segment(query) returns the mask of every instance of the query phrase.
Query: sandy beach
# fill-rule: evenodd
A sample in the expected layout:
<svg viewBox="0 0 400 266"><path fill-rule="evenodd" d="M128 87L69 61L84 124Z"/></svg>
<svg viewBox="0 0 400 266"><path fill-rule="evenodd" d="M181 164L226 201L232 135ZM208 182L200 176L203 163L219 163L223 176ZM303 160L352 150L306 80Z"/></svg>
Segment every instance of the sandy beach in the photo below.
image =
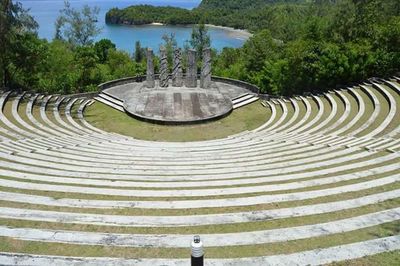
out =
<svg viewBox="0 0 400 266"><path fill-rule="evenodd" d="M216 28L221 29L227 31L230 36L234 38L246 40L253 36L254 35L246 30L236 29L235 29L231 27L220 26L209 24L205 24L206 27L211 28ZM149 25L158 26L165 26L163 25L165 24L161 23L154 22ZM191 27L194 25L181 25L187 27Z"/></svg>
<svg viewBox="0 0 400 266"><path fill-rule="evenodd" d="M246 30L236 29L235 29L231 27L219 26L214 25L210 24L206 24L207 27L212 28L217 28L225 30L229 32L230 36L235 37L233 38L243 39L245 40L253 36L254 35Z"/></svg>

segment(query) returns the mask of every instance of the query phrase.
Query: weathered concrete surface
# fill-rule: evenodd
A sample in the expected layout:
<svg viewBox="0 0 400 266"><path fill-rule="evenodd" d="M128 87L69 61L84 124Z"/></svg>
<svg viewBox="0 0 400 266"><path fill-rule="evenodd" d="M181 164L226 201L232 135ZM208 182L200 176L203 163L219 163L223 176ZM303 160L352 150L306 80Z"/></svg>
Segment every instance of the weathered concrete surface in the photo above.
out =
<svg viewBox="0 0 400 266"><path fill-rule="evenodd" d="M327 154L319 157L328 161L318 162L318 154L313 158L303 158L290 162L276 162L269 165L258 164L246 167L245 163L240 165L213 169L213 168L204 169L202 173L201 167L193 168L187 166L182 168L165 166L129 167L124 167L119 169L107 168L95 168L47 162L0 153L0 158L11 160L8 162L0 162L1 167L42 174L46 170L46 174L50 175L91 178L91 176L108 179L119 178L123 180L130 179L153 181L159 180L168 181L182 181L195 180L199 181L259 177L268 176L271 178L278 178L281 182L282 175L287 174L292 174L288 176L297 176L297 171L305 171L319 167L327 167L332 165L344 163L350 160L359 160L371 154L366 151L362 151L352 154L350 153L356 149L346 150L342 149L332 153L333 155ZM372 166L399 157L391 153L376 159L372 159L358 163L359 167ZM342 165L349 170L356 168L352 165ZM28 165L36 162L38 166ZM283 171L274 167L285 168ZM19 159L22 162L12 162ZM347 158L335 158L341 156ZM109 172L114 170L114 174ZM49 167L46 168L46 162Z"/></svg>
<svg viewBox="0 0 400 266"><path fill-rule="evenodd" d="M186 87L172 87L167 90L162 88L162 79L160 76L160 81L155 81L156 90L151 90L144 88L143 83L132 83L116 86L104 91L116 98L125 100L125 110L137 118L160 123L195 123L222 117L232 111L232 102L229 100L245 93L250 93L247 89L237 86L220 82L213 83L213 87L207 90L203 90L198 87L192 87L188 86L188 81L192 78L186 77ZM196 86L197 82L195 79L197 75L194 69L194 75L191 85ZM178 70L178 80L180 75Z"/></svg>
<svg viewBox="0 0 400 266"><path fill-rule="evenodd" d="M279 266L283 265L304 266L316 266L341 261L350 260L392 251L400 250L400 235L389 237L342 245L321 249L312 250L289 254L255 257L228 259L207 259L207 265L212 266L249 266L260 265ZM187 266L189 263L189 259L132 259L110 258L68 257L24 254L8 253L0 253L0 263L7 265L30 265L34 266L51 265L57 265L61 266L68 265L87 265L92 266L113 265L160 266Z"/></svg>
<svg viewBox="0 0 400 266"><path fill-rule="evenodd" d="M145 83L130 83L128 84L118 85L114 87L104 90L109 94L117 98L122 100L127 98L131 95L139 93L143 90ZM230 84L219 82L215 82L215 86L221 94L230 99L237 97L245 93L251 93L250 91L244 88Z"/></svg>
<svg viewBox="0 0 400 266"><path fill-rule="evenodd" d="M153 56L154 58L152 49L148 48L146 52L147 62L146 82L147 89L148 88L154 88L155 84L154 67L153 58Z"/></svg>
<svg viewBox="0 0 400 266"><path fill-rule="evenodd" d="M224 97L218 90L210 91L204 91L196 89L180 88L171 88L167 90L155 90L133 95L125 100L124 107L127 112L138 118L156 122L167 123L194 123L221 117L232 111L232 104L229 98Z"/></svg>
<svg viewBox="0 0 400 266"><path fill-rule="evenodd" d="M68 137L26 140L0 143L16 153L0 152L0 158L4 163L0 175L8 177L0 185L24 189L69 190L70 184L77 184L75 192L87 185L98 185L110 188L118 185L131 192L139 190L139 184L147 183L149 189L139 196L151 195L160 184L166 184L170 181L192 186L194 195L229 194L229 198L208 199L204 198L181 201L177 199L153 201L128 201L107 201L83 200L67 194L65 199L46 197L24 193L6 193L7 187L0 195L3 201L81 208L91 207L104 209L124 207L133 209L138 208L165 209L243 206L309 199L359 191L376 188L384 192L377 198L375 194L361 198L342 201L333 201L316 205L297 206L293 208L241 213L217 213L210 216L192 216L164 217L138 216L132 218L128 216L97 216L75 208L75 213L49 212L8 208L1 208L0 213L7 219L34 219L59 223L84 222L96 224L104 222L110 225L125 226L139 218L144 227L159 223L163 226L165 222L171 226L185 226L185 222L195 221L199 224L247 222L263 219L267 220L337 211L374 204L378 201L398 197L398 191L385 191L399 181L398 164L398 153L379 153L358 149L339 147L336 142L332 148L325 143L341 141L345 143L366 142L385 143L399 140L383 139L371 139L325 136L321 134L327 124L325 117L333 123L332 117L337 110L331 100L331 108L325 109L331 114L313 116L306 119L291 118L283 100L276 100L271 107L274 117L264 132L246 132L234 141L220 140L211 143L201 142L177 145L139 141L122 137L116 142L103 135L75 135ZM308 264L316 261L326 263L330 260L341 260L354 256L367 255L392 248L392 242L371 242L367 244L359 243L321 250L313 250L287 255L231 260L208 260L210 264L219 263L242 265L263 265L273 261L285 265ZM272 189L301 188L308 186L359 179L355 184L347 185L339 183L326 189L318 187L311 191L284 192L280 194L267 193ZM307 238L341 229L330 223L328 228L322 223L302 232ZM159 194L167 195L189 195L190 189L170 186ZM342 228L348 230L356 225L366 226L371 225L371 217L350 222L346 219ZM67 118L63 120L79 132L81 128L71 120L71 102L64 104L58 111L66 109ZM269 241L269 237L236 234L235 239L242 241ZM369 129L382 130L388 123L378 119ZM263 195L241 197L241 193L262 191ZM289 238L302 233L293 228L285 232ZM107 192L103 187L92 187L92 193ZM379 223L388 221L379 216L375 221ZM31 155L20 149L35 149ZM112 244L113 235L103 240ZM337 173L350 168L351 173ZM122 162L112 166L118 157ZM382 106L390 102L380 99ZM357 166L368 170L355 171ZM306 149L307 145L314 145L314 149ZM98 163L90 169L90 162ZM201 163L209 165L202 167L198 162L203 159ZM254 162L240 161L253 158ZM297 135L296 129L305 129ZM285 155L281 156L276 151L282 151ZM283 184L268 184L275 181ZM271 238L280 232L274 231ZM283 128L285 132L274 132ZM295 180L302 177L308 180ZM17 124L14 118L10 122ZM241 184L246 187L234 187ZM342 158L334 158L335 154ZM355 164L352 159L358 160Z"/></svg>
<svg viewBox="0 0 400 266"><path fill-rule="evenodd" d="M396 168L397 163L392 161L397 155L389 154L378 159L374 159L357 163L315 171L303 171L303 173L292 173L273 175L258 177L257 176L233 180L213 179L205 179L194 182L183 176L179 180L174 178L170 179L166 176L160 176L159 182L154 182L148 183L149 178L145 177L140 181L130 175L125 176L120 174L110 175L112 174L89 173L83 174L78 172L67 170L48 173L49 169L31 166L20 163L2 163L0 166L9 168L0 170L1 175L27 180L34 180L67 184L95 185L104 186L113 186L143 188L202 188L206 187L210 189L214 187L241 185L247 185L249 188L242 188L244 193L248 189L255 189L249 186L257 186L262 183L279 182L302 182L296 184L305 184L306 180L299 180L306 178L312 180L316 180L322 176L334 174L338 172L351 171L350 173L341 175L335 175L339 179L351 179L362 178L375 175L376 172L381 173L389 172ZM9 160L24 160L24 163L28 162L23 157L9 156L5 153L0 153L7 155L2 158L9 158ZM362 171L354 171L359 167L369 167ZM280 188L288 189L291 183L287 183L288 186ZM156 167L164 168L163 164ZM261 191L269 185L265 185L266 187L260 189ZM367 155L365 152L362 156ZM378 164L386 164L381 166ZM326 181L331 179L323 179ZM24 153L29 155L30 153ZM25 173L19 172L24 171Z"/></svg>
<svg viewBox="0 0 400 266"><path fill-rule="evenodd" d="M400 207L387 210L325 223L257 231L233 233L213 234L203 234L202 238L206 244L206 247L221 247L245 245L253 245L269 243L274 243L343 233L375 226L399 220L400 218ZM119 246L128 247L148 247L171 248L186 248L192 239L192 235L174 234L155 235L153 234L123 234L73 231L55 230L28 228L13 228L5 226L0 226L0 236L9 237L16 239L25 240L86 245Z"/></svg>
<svg viewBox="0 0 400 266"><path fill-rule="evenodd" d="M368 205L377 204L381 202L393 199L398 198L400 194L400 190L395 190L354 199L302 206L280 209L232 213L222 213L203 215L173 216L134 216L108 215L84 213L78 213L62 212L0 207L0 217L4 219L17 219L33 221L52 222L57 222L62 221L63 223L84 224L110 226L133 227L170 227L193 226L223 224L242 223L258 221L268 221L272 220L328 213L363 207Z"/></svg>
<svg viewBox="0 0 400 266"><path fill-rule="evenodd" d="M370 176L373 176L374 172L387 173L398 169L398 165L394 164L376 168L372 170L366 170L358 174L350 174L333 177L328 177L312 180L294 182L285 184L263 185L242 188L238 187L219 189L198 189L162 190L146 190L126 189L126 190L111 188L98 188L74 186L42 184L37 184L28 182L12 181L14 180L4 181L0 183L3 187L8 187L44 191L52 191L76 193L103 195L128 196L145 197L181 197L231 195L238 195L248 193L256 193L275 192L331 184L338 182L342 182ZM82 182L90 185L129 186L131 182L121 181L115 181L113 185L109 185L113 181L104 181L102 182L94 180L82 180ZM51 177L38 177L37 181L51 182ZM22 175L15 175L11 173L10 176L22 177L24 180L26 177ZM6 174L12 171L2 171L1 174ZM77 181L73 182L67 180L71 183L77 183Z"/></svg>
<svg viewBox="0 0 400 266"><path fill-rule="evenodd" d="M344 193L353 192L391 184L395 183L400 181L400 174L365 182L320 190L310 191L306 193L302 192L298 192L282 194L266 195L249 197L221 199L201 200L162 201L118 201L96 200L70 199L72 198L56 199L51 197L39 196L18 193L0 192L1 199L6 201L53 206L80 208L127 208L160 209L180 209L203 208L242 206L248 206L252 205L272 203L311 199Z"/></svg>
<svg viewBox="0 0 400 266"><path fill-rule="evenodd" d="M187 88L196 88L197 86L197 70L196 55L196 51L192 49L189 49L188 52L188 64L186 74L186 81L185 83Z"/></svg>

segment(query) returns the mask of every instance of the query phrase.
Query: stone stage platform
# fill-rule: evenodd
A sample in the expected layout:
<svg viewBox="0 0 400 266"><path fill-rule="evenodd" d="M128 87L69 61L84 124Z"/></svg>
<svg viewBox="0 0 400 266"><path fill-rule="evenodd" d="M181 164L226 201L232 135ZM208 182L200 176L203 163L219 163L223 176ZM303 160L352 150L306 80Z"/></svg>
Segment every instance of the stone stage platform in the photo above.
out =
<svg viewBox="0 0 400 266"><path fill-rule="evenodd" d="M217 82L215 82L211 88L207 89L198 88L174 87L161 88L156 83L156 87L150 89L145 87L145 83L130 83L116 86L105 90L106 93L119 100L124 102L124 108L126 112L136 118L151 122L165 124L185 124L198 123L210 120L214 120L226 116L232 111L233 107L231 99L248 92L248 90L234 85Z"/></svg>
<svg viewBox="0 0 400 266"><path fill-rule="evenodd" d="M135 117L145 120L149 120L162 123L192 123L201 122L206 120L210 120L225 116L232 111L232 104L230 100L226 98L220 93L216 91L200 90L184 88L175 89L170 88L166 89L154 89L128 97L124 102L124 107L127 112Z"/></svg>

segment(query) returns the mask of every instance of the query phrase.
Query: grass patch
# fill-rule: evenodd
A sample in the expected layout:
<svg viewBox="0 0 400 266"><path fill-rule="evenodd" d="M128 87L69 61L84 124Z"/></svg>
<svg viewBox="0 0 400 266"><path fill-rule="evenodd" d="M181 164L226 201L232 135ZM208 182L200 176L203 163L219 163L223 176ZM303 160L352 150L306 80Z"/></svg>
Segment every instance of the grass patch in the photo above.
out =
<svg viewBox="0 0 400 266"><path fill-rule="evenodd" d="M358 93L365 104L365 111L358 121L350 128L341 134L343 136L350 134L355 130L356 130L366 123L373 112L374 110L374 105L372 101L366 94L364 91L358 88L355 88L356 93ZM357 112L358 114L358 109Z"/></svg>
<svg viewBox="0 0 400 266"><path fill-rule="evenodd" d="M355 97L347 91L342 91L342 93L348 100L350 104L350 111L349 116L337 127L325 133L328 134L334 134L339 130L341 130L346 126L354 119L358 112L358 109L359 107ZM343 108L344 108L343 112L345 111L345 107L343 102ZM342 102L342 100L339 101ZM341 133L340 136L342 135Z"/></svg>
<svg viewBox="0 0 400 266"><path fill-rule="evenodd" d="M305 133L303 132L310 128L308 124L318 115L319 109L318 105L316 101L313 97L306 97L311 107L311 112L309 118L305 121L300 126L296 128L296 130L301 128L302 130L298 133ZM302 114L302 112L300 115L303 119L306 113Z"/></svg>
<svg viewBox="0 0 400 266"><path fill-rule="evenodd" d="M369 87L373 93L374 93L378 100L380 104L380 111L378 115L372 124L361 132L357 134L357 137L361 137L368 134L374 130L378 128L385 119L389 113L389 103L388 101L383 95L380 91L372 87ZM371 113L366 113L370 116L372 115L372 111Z"/></svg>
<svg viewBox="0 0 400 266"><path fill-rule="evenodd" d="M333 119L323 127L320 129L322 133L322 131L327 129L330 127L340 119L344 113L345 107L345 106L342 100L335 94L331 94L329 95L333 98L337 105L337 112ZM333 109L328 102L329 108L330 108L332 113ZM324 120L321 121L324 121L325 119Z"/></svg>
<svg viewBox="0 0 400 266"><path fill-rule="evenodd" d="M400 125L400 98L398 94L390 88L384 85L380 85L383 86L385 89L386 87L387 92L393 96L395 100L396 104L396 114L393 119L383 131L376 136L379 137L380 137L392 132L394 130ZM389 105L388 103L388 107L389 109ZM398 135L397 138L399 137Z"/></svg>
<svg viewBox="0 0 400 266"><path fill-rule="evenodd" d="M140 121L100 103L96 102L85 110L85 119L94 126L98 128L109 132L113 132L133 137L139 139L155 141L198 141L222 138L248 130L252 130L260 126L266 122L272 111L265 108L258 102L252 104L234 111L228 116L220 120L203 124L195 125L176 126L158 125Z"/></svg>

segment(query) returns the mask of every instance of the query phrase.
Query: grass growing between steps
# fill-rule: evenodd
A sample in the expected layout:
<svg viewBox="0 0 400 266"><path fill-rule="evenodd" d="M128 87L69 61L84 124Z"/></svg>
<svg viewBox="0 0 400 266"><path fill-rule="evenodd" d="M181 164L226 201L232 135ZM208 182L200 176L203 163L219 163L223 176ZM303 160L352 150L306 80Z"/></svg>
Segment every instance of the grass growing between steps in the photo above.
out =
<svg viewBox="0 0 400 266"><path fill-rule="evenodd" d="M332 264L329 264L329 266L374 266L378 265L385 266L396 266L400 265L400 252L398 251L394 251L392 252L388 252L372 256L367 256L363 258L353 260L349 260L341 262L337 262Z"/></svg>
<svg viewBox="0 0 400 266"><path fill-rule="evenodd" d="M289 217L277 219L255 219L247 222L227 224L218 224L218 220L213 224L209 225L187 226L188 225L172 227L174 226L164 227L160 226L146 227L123 226L113 225L101 225L86 223L74 223L71 221L60 218L58 222L36 221L30 220L28 215L25 220L18 219L0 218L0 225L15 228L28 228L72 231L91 232L103 232L121 234L190 234L193 232L200 234L233 233L258 231L263 230L269 230L281 228L286 228L324 223L346 219L400 207L400 198L395 199L356 208L341 210L333 212L294 217ZM179 216L175 217L178 221Z"/></svg>
<svg viewBox="0 0 400 266"><path fill-rule="evenodd" d="M246 257L265 256L281 254L288 254L315 249L325 248L359 242L386 237L398 234L399 222L388 223L349 232L318 237L308 238L284 242L279 242L255 245L215 247L206 247L207 258L237 258ZM112 257L135 258L186 258L190 257L190 247L188 243L188 248L159 248L148 246L139 248L133 247L119 247L110 245L106 246L83 245L43 242L27 241L4 237L0 237L0 252L7 252L48 255L89 257ZM393 258L399 258L397 253ZM387 261L384 256L382 261Z"/></svg>
<svg viewBox="0 0 400 266"><path fill-rule="evenodd" d="M158 125L140 121L100 103L96 102L85 110L85 119L94 126L106 131L118 133L139 139L155 141L198 141L216 139L222 138L248 130L252 130L260 126L267 121L271 114L270 110L265 108L258 101L252 104L234 111L228 116L219 120L207 123L196 125L174 126Z"/></svg>
<svg viewBox="0 0 400 266"><path fill-rule="evenodd" d="M389 191L400 189L400 182L396 182L387 185L363 190L337 194L302 200L295 200L283 202L273 202L255 205L232 207L217 207L182 209L157 209L123 208L108 209L96 208L86 208L58 206L38 205L39 204L20 202L4 201L0 200L0 206L3 207L34 209L48 211L73 212L78 212L96 214L121 215L128 215L147 216L145 215L157 216L174 215L172 216L187 215L196 215L209 214L243 212L266 210L270 210L282 208L287 208L332 202L352 199ZM24 193L28 195L35 195L33 191L25 191ZM7 192L13 192L17 193L20 192L14 189L12 190L7 190Z"/></svg>

